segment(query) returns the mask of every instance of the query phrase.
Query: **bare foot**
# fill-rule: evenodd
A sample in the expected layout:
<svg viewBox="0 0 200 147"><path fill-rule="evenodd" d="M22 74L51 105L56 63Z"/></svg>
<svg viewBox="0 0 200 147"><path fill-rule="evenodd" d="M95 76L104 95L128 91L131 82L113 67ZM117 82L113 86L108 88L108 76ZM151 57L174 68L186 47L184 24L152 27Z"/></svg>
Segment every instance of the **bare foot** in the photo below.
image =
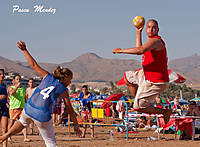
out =
<svg viewBox="0 0 200 147"><path fill-rule="evenodd" d="M79 137L81 138L85 138L85 134L83 134Z"/></svg>
<svg viewBox="0 0 200 147"><path fill-rule="evenodd" d="M12 140L10 136L8 139L9 142L12 142Z"/></svg>
<svg viewBox="0 0 200 147"><path fill-rule="evenodd" d="M135 110L133 107L130 111L129 109L128 112L134 112Z"/></svg>
<svg viewBox="0 0 200 147"><path fill-rule="evenodd" d="M25 141L23 142L31 142L32 140L27 138L23 140Z"/></svg>

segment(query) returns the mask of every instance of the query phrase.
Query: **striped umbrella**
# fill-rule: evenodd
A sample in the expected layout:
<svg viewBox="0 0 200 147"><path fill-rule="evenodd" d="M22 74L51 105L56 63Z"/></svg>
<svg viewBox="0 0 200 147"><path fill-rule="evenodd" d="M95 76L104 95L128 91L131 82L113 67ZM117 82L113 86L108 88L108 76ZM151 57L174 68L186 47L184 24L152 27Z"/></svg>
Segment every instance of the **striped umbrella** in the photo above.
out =
<svg viewBox="0 0 200 147"><path fill-rule="evenodd" d="M184 78L184 77L177 73L169 69L168 68L169 78L170 82L169 80L170 83L173 82L178 84L183 83L187 80Z"/></svg>
<svg viewBox="0 0 200 147"><path fill-rule="evenodd" d="M196 101L200 102L200 97L196 98L194 98L189 101Z"/></svg>

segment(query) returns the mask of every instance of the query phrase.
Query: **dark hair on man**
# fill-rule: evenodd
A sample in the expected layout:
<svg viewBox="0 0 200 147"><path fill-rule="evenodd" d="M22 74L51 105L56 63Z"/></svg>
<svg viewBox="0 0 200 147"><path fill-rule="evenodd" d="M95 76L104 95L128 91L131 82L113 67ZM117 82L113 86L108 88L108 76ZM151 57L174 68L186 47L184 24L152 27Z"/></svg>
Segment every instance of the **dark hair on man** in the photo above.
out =
<svg viewBox="0 0 200 147"><path fill-rule="evenodd" d="M32 80L34 83L34 79L33 78L29 78L28 81Z"/></svg>
<svg viewBox="0 0 200 147"><path fill-rule="evenodd" d="M152 21L157 25L157 28L158 26L159 28L158 21L154 19L150 19L146 22L148 23Z"/></svg>
<svg viewBox="0 0 200 147"><path fill-rule="evenodd" d="M167 106L164 106L165 109L169 109L169 106L165 105Z"/></svg>
<svg viewBox="0 0 200 147"><path fill-rule="evenodd" d="M189 105L196 105L196 103L197 102L193 101L188 102L191 104Z"/></svg>
<svg viewBox="0 0 200 147"><path fill-rule="evenodd" d="M20 76L20 80L21 78L20 74L16 73L15 75L14 73L13 80L18 76L19 78Z"/></svg>
<svg viewBox="0 0 200 147"><path fill-rule="evenodd" d="M0 71L2 71L4 75L5 70L4 72L4 69L0 69Z"/></svg>
<svg viewBox="0 0 200 147"><path fill-rule="evenodd" d="M140 119L143 120L147 121L147 118L145 116L141 116Z"/></svg>
<svg viewBox="0 0 200 147"><path fill-rule="evenodd" d="M71 70L67 68L64 68L60 66L56 67L55 71L54 69L53 77L57 79L62 83L64 83L65 77L66 76L72 76L73 74Z"/></svg>
<svg viewBox="0 0 200 147"><path fill-rule="evenodd" d="M83 88L88 89L88 85L83 85L82 88L83 90Z"/></svg>

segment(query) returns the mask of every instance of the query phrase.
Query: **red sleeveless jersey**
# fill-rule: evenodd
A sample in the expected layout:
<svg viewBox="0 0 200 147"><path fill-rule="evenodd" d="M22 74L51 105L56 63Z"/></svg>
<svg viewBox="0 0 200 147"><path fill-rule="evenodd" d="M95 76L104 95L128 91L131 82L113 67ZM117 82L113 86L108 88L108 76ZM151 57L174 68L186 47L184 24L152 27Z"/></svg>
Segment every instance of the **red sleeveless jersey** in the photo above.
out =
<svg viewBox="0 0 200 147"><path fill-rule="evenodd" d="M142 64L144 73L145 75L145 79L151 82L156 83L164 83L169 82L168 70L167 65L167 61L168 61L166 49L164 41L162 40L160 36L155 36L151 38L156 38L160 39L163 45L163 49L160 51L151 50L144 53L142 58L143 60Z"/></svg>

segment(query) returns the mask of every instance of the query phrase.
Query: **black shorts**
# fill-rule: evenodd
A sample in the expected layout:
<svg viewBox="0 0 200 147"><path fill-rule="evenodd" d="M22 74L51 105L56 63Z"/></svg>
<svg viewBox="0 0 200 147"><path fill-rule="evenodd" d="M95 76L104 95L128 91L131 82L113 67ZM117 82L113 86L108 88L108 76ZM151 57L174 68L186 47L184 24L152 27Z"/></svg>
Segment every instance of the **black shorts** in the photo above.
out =
<svg viewBox="0 0 200 147"><path fill-rule="evenodd" d="M9 109L6 104L7 103L0 103L0 117L7 116L5 117L9 117Z"/></svg>

